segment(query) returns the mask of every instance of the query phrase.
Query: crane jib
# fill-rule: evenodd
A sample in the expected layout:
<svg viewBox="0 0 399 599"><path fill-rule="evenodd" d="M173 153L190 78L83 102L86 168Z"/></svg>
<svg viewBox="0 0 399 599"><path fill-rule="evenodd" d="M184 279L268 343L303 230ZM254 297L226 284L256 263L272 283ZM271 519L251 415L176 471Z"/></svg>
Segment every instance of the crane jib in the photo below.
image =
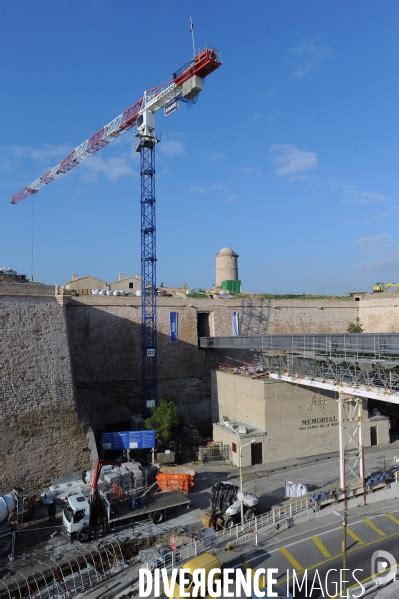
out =
<svg viewBox="0 0 399 599"><path fill-rule="evenodd" d="M105 146L111 141L135 125L145 106L154 112L164 107L179 96L181 85L195 75L204 78L219 67L221 63L219 53L214 49L208 47L198 52L192 60L173 74L173 79L164 84L149 91L147 96L141 98L114 119L69 153L67 157L13 196L10 203L17 204L28 196L34 194L45 185L50 183L66 173L85 159Z"/></svg>

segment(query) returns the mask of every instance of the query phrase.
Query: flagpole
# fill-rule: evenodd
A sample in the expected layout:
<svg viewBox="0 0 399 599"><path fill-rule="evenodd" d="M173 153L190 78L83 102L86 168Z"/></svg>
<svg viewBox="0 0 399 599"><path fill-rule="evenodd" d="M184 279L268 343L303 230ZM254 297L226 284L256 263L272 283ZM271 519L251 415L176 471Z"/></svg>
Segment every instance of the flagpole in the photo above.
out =
<svg viewBox="0 0 399 599"><path fill-rule="evenodd" d="M190 31L192 36L193 54L193 58L194 58L196 54L195 47L194 32L194 28L192 18L190 15Z"/></svg>

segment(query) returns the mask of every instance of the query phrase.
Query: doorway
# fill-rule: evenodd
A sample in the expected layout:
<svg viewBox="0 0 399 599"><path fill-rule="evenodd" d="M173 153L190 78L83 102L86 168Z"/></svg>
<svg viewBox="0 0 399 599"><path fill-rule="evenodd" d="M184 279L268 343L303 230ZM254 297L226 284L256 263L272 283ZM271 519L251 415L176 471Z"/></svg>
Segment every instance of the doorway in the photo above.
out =
<svg viewBox="0 0 399 599"><path fill-rule="evenodd" d="M210 313L208 312L198 312L197 315L197 326L198 342L200 337L209 337L211 336L210 329Z"/></svg>
<svg viewBox="0 0 399 599"><path fill-rule="evenodd" d="M262 449L262 444L261 442L251 443L251 465L253 465L262 464L263 460Z"/></svg>

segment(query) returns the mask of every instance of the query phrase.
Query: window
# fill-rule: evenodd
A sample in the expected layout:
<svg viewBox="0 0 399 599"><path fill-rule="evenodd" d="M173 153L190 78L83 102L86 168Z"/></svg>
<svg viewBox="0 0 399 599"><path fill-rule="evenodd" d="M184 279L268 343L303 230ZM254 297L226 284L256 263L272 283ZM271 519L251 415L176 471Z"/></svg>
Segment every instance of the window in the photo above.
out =
<svg viewBox="0 0 399 599"><path fill-rule="evenodd" d="M375 446L378 444L377 427L375 426L371 426L370 429L370 437L371 446Z"/></svg>
<svg viewBox="0 0 399 599"><path fill-rule="evenodd" d="M237 447L236 443L232 442L232 451L233 453L237 453Z"/></svg>
<svg viewBox="0 0 399 599"><path fill-rule="evenodd" d="M133 289L134 287L134 283L133 282L129 282L129 289Z"/></svg>
<svg viewBox="0 0 399 599"><path fill-rule="evenodd" d="M69 504L66 504L66 505L64 509L64 514L68 522L71 522L73 517L73 511Z"/></svg>
<svg viewBox="0 0 399 599"><path fill-rule="evenodd" d="M80 521L84 518L85 514L85 510L78 510L74 515L73 519L74 523L76 523Z"/></svg>

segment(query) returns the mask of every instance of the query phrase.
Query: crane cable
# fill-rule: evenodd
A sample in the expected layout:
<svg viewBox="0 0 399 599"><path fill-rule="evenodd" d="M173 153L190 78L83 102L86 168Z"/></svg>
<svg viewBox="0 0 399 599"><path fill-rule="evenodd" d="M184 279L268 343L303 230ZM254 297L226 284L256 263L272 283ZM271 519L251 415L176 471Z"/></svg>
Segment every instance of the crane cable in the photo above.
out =
<svg viewBox="0 0 399 599"><path fill-rule="evenodd" d="M35 222L35 214L34 201L35 193L34 195L33 193L31 205L32 203L31 235L31 282L33 282L34 278L34 244Z"/></svg>

